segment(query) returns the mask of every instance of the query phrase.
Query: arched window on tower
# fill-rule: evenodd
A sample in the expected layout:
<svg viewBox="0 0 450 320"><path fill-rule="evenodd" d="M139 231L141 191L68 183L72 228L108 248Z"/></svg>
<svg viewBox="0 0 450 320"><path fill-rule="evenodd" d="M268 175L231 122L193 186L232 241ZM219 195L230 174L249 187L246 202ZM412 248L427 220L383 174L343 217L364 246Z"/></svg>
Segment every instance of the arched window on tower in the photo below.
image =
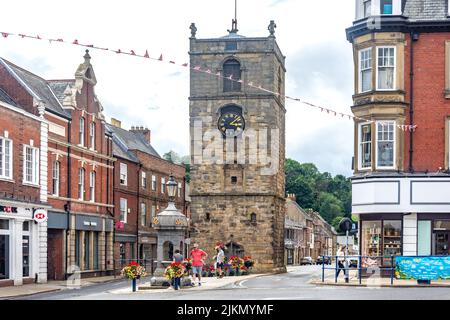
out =
<svg viewBox="0 0 450 320"><path fill-rule="evenodd" d="M242 79L241 78L241 66L239 62L235 59L228 59L223 65L223 73L224 77L223 90L225 92L237 92L241 91L241 83L237 81Z"/></svg>

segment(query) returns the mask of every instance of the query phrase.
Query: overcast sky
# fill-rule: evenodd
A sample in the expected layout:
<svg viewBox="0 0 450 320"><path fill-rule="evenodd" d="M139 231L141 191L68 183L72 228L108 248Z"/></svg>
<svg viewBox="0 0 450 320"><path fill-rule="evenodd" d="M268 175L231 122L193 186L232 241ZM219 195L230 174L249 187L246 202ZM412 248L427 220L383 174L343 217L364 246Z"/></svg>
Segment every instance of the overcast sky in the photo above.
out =
<svg viewBox="0 0 450 320"><path fill-rule="evenodd" d="M165 58L181 63L188 62L190 23L195 22L198 29L197 38L221 37L228 33L234 13L234 0L182 0L148 1L140 0L116 1L55 1L48 0L32 1L16 0L2 3L0 26L2 32L22 33L51 38L76 39L83 43L125 51L133 50L142 54L147 50L153 56L158 57L162 53ZM277 41L286 59L287 76L286 94L350 114L353 89L353 69L351 45L346 41L345 28L350 26L354 18L354 0L277 0L238 0L238 33L245 36L268 36L267 26L271 20L275 20ZM103 105L108 120L112 117L122 120L122 127L128 128L132 125L143 125L152 129L152 143L161 155L171 149L182 155L189 155L189 70L178 66L102 51L91 50L92 61L97 79L96 93ZM328 115L299 103L287 101L286 156L302 162L314 162L320 170L338 174L351 175L351 160L353 153L353 128L352 121ZM47 79L73 79L75 70L83 60L84 48L66 44L10 37L6 39L0 37L0 56Z"/></svg>

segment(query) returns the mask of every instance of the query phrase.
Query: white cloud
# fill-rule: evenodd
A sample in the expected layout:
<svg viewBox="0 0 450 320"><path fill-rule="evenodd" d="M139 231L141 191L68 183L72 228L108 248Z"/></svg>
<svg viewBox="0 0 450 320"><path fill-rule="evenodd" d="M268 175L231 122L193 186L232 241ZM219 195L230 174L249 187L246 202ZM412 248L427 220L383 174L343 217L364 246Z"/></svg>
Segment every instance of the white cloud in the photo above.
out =
<svg viewBox="0 0 450 320"><path fill-rule="evenodd" d="M142 54L147 50L154 58L163 53L166 58L180 63L188 62L190 23L195 22L198 29L197 38L219 37L226 34L234 14L234 0L205 0L185 1L181 0L155 1L94 1L58 2L49 0L33 1L16 0L2 4L2 31L35 35L71 40L76 39L83 43L127 51L132 49ZM276 31L277 40L287 60L287 93L292 96L298 96L343 112L350 112L352 89L352 79L336 79L341 69L346 77L352 76L351 46L346 41L344 29L352 24L354 10L353 1L318 0L312 1L284 0L247 0L238 2L238 23L239 33L246 36L268 36L267 26L270 20L275 20L278 27ZM98 82L96 91L104 106L106 115L122 119L124 126L139 125L147 126L151 129L154 146L161 154L172 149L181 154L189 154L189 122L188 115L189 75L188 70L167 64L102 51L90 50ZM352 122L325 115L301 104L290 102L287 106L287 156L298 160L316 162L321 170L327 170L336 173L351 174L349 161L352 155ZM13 62L48 79L71 78L82 59L84 48L65 44L9 37L0 39L0 56ZM321 56L303 54L316 48L321 48ZM313 61L298 61L297 57L307 57Z"/></svg>

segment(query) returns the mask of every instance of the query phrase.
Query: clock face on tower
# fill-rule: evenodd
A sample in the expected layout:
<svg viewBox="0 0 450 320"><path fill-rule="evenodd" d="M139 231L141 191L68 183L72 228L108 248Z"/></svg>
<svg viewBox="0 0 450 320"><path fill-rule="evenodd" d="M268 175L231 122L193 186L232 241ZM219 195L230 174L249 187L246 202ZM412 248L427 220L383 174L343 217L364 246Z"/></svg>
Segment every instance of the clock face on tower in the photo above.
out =
<svg viewBox="0 0 450 320"><path fill-rule="evenodd" d="M245 128L245 121L241 113L234 111L227 111L222 113L218 121L218 127L224 136L231 137L235 137L241 134Z"/></svg>

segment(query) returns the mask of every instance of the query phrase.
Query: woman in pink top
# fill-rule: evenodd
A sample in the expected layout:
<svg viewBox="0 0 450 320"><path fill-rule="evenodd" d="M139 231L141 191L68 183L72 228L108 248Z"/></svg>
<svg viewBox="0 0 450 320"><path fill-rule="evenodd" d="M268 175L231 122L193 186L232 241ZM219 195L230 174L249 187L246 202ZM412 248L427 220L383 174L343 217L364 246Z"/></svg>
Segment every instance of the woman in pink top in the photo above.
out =
<svg viewBox="0 0 450 320"><path fill-rule="evenodd" d="M190 256L192 260L193 281L192 285L194 286L195 284L195 278L197 274L198 280L198 285L201 286L201 278L202 268L204 263L204 259L206 259L208 255L207 254L207 253L200 249L197 243L194 244L194 249L191 251Z"/></svg>

